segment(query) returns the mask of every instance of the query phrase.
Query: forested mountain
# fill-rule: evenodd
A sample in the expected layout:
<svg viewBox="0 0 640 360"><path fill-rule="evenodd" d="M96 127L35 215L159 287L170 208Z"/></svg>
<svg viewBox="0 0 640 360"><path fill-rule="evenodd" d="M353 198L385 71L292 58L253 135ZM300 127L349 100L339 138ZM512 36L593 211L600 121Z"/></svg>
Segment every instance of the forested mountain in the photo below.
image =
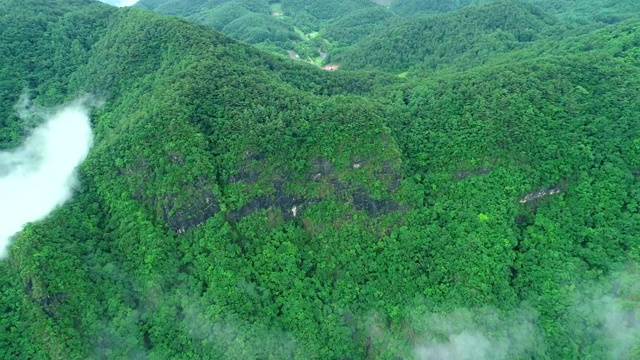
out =
<svg viewBox="0 0 640 360"><path fill-rule="evenodd" d="M12 238L7 259L0 259L0 359L548 359L632 359L640 357L639 294L640 208L640 19L627 3L618 1L604 22L586 2L499 2L342 1L338 4L287 0L279 4L286 20L268 14L277 4L264 1L142 1L139 6L188 18L181 19L138 8L115 8L90 0L0 0L0 186L6 186L3 161L42 121L38 116L24 117L24 109L52 109L81 97L92 98L93 149L80 167L73 199L43 220L31 223ZM388 72L326 72L312 65L285 59L226 36L211 27L246 41L288 44L296 28L341 47L344 68L384 70ZM242 38L247 26L231 26L240 19L268 37ZM401 53L383 41L375 49L375 38L404 43ZM395 76L410 69L410 77Z"/></svg>
<svg viewBox="0 0 640 360"><path fill-rule="evenodd" d="M301 40L299 35L295 31L294 27L272 16L269 4L266 0L260 1L253 0L235 1L167 1L150 0L139 2L138 6L164 14L182 16L221 31L235 38L255 44L266 43L279 48L289 48L292 41Z"/></svg>
<svg viewBox="0 0 640 360"><path fill-rule="evenodd" d="M392 15L391 12L367 0L346 0L330 2L320 1L287 0L283 1L251 0L224 1L214 0L197 1L181 0L142 0L136 6L154 11L162 14L182 16L201 24L212 27L236 39L258 45L263 49L284 55L293 51L302 59L319 62L323 61L322 50L328 45L322 37L318 37L320 31L338 22L337 27L344 30L339 20L345 17L352 17L360 11L366 19L367 23L360 31L369 34L373 29L374 21L381 20L387 15ZM376 10L381 10L385 15L368 13Z"/></svg>
<svg viewBox="0 0 640 360"><path fill-rule="evenodd" d="M274 1L260 0L217 1L161 0L141 0L136 6L164 14L181 16L201 24L212 27L236 39L255 44L268 51L319 65L334 63L344 69L371 69L401 73L411 70L415 75L436 70L469 68L485 63L505 53L519 50L538 40L546 43L581 34L637 16L639 11L635 0L610 1L592 0L585 1L565 0L464 0L424 1L406 0L384 1L355 0L345 1L310 0L303 1L293 0Z"/></svg>
<svg viewBox="0 0 640 360"><path fill-rule="evenodd" d="M344 69L372 68L393 72L402 72L416 66L430 70L450 66L470 68L481 64L492 58L524 47L529 43L541 38L548 40L556 29L557 21L553 16L543 13L538 7L515 1L501 1L482 6L469 8L443 15L413 18L399 22L384 30L376 32L354 46L332 56L332 60L342 64Z"/></svg>
<svg viewBox="0 0 640 360"><path fill-rule="evenodd" d="M595 19L605 15L623 15L628 16L638 12L637 4L631 0L516 0L515 2L521 1L538 6L552 13L577 19ZM425 14L446 13L466 7L490 3L494 0L396 0L391 2L391 9L395 12L403 16L409 16L417 14Z"/></svg>
<svg viewBox="0 0 640 360"><path fill-rule="evenodd" d="M629 2L615 2L609 7L586 6L583 2L574 12L568 12L570 7L542 1L495 1L482 5L472 6L443 14L414 16L390 24L386 29L378 30L359 40L353 46L338 48L331 52L328 60L341 65L343 69L373 69L399 73L411 70L413 75L420 76L436 71L449 70L462 70L504 58L506 53L517 53L521 56L540 56L540 50L550 44L565 42L571 37L580 36L618 22L637 16L640 10L633 8ZM413 14L420 12L418 7Z"/></svg>

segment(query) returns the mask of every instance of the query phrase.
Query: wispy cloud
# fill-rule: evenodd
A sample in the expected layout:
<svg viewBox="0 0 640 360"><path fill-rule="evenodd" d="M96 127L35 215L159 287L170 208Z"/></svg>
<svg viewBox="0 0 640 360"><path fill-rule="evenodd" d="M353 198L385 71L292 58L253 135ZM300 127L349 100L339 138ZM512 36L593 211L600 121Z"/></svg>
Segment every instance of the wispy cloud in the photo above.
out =
<svg viewBox="0 0 640 360"><path fill-rule="evenodd" d="M34 110L22 110L18 111L21 116L40 116L46 119L19 148L10 151L0 152L0 259L6 255L11 237L20 231L28 223L42 219L58 206L70 199L75 181L75 170L87 156L93 142L88 109L82 103L77 102L53 112Z"/></svg>
<svg viewBox="0 0 640 360"><path fill-rule="evenodd" d="M498 360L521 356L539 343L540 334L535 325L535 317L532 311L522 308L511 314L502 314L489 308L472 310L462 309L451 313L441 314L431 314L415 315L416 323L421 330L421 334L416 342L414 352L416 360Z"/></svg>

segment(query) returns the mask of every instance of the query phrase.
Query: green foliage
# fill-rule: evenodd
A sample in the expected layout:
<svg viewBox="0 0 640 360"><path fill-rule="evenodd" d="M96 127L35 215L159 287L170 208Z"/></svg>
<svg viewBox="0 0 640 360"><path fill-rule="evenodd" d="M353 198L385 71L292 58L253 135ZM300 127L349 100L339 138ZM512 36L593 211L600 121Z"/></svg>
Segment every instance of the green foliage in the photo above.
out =
<svg viewBox="0 0 640 360"><path fill-rule="evenodd" d="M597 0L588 0L584 1L572 0L562 0L558 1L542 0L527 0L531 3L540 6L546 10L567 18L575 20L601 20L624 17L637 16L638 10L637 3L632 0L618 0L614 1L610 0L601 1Z"/></svg>
<svg viewBox="0 0 640 360"><path fill-rule="evenodd" d="M117 9L90 1L0 1L0 92L0 149L18 145L33 124L20 123L13 108L23 91L30 94L36 106L52 106L89 92L105 102L92 112L96 146L79 170L80 182L73 201L55 210L46 220L27 225L12 243L9 259L0 262L0 358L129 358L176 359L319 358L408 358L446 347L447 341L480 334L488 346L470 349L473 356L489 350L488 358L520 359L633 357L638 351L637 261L640 255L640 162L638 18L608 22L566 23L551 6L506 2L467 7L447 14L400 19L388 10L364 1L332 3L285 1L281 5L290 20L269 17L267 1L143 1L141 6L198 20L210 15L210 25L263 45L286 46L295 21L309 20L308 27L339 47L355 44L341 55L345 66L429 74L427 78L350 71L324 72L314 66L277 57L199 25L139 9ZM446 12L471 2L421 2L426 12ZM399 1L395 9L419 4Z"/></svg>
<svg viewBox="0 0 640 360"><path fill-rule="evenodd" d="M373 33L377 33L384 26L391 22L395 17L393 13L383 8L373 7L358 11L352 12L338 20L326 26L323 30L321 36L332 42L337 42L344 45L350 45Z"/></svg>
<svg viewBox="0 0 640 360"><path fill-rule="evenodd" d="M606 25L618 23L637 16L638 10L634 0L617 1L535 0L477 0L431 1L397 0L392 2L360 0L340 1L313 0L309 1L290 0L268 3L263 0L225 1L143 0L136 6L150 9L160 13L181 16L221 31L234 38L258 45L263 49L282 55L291 50L299 54L301 59L315 64L338 63L342 69L362 69L401 73L411 72L414 77L445 69L461 70L502 59L503 54L560 42L570 36L581 35ZM270 16L274 8L285 16ZM321 53L328 54L326 59Z"/></svg>
<svg viewBox="0 0 640 360"><path fill-rule="evenodd" d="M340 1L336 0L327 1L315 0L308 1L300 0L283 0L282 3L285 14L294 18L296 25L307 31L317 31L324 27L324 25L363 9L374 8L376 5L367 0L344 0Z"/></svg>
<svg viewBox="0 0 640 360"><path fill-rule="evenodd" d="M298 38L293 28L276 19L256 14L250 14L237 19L229 23L222 28L222 31L232 37L255 44L267 42L272 42L276 44L286 44L288 41L297 40Z"/></svg>
<svg viewBox="0 0 640 360"><path fill-rule="evenodd" d="M85 61L91 42L95 41L113 9L105 5L80 0L66 2L58 7L47 6L36 0L30 0L19 5L14 1L7 0L0 4L4 10L0 13L0 27L4 29L0 35L3 50L0 54L0 125L0 149L16 146L29 130L16 116L14 109L21 95L27 93L40 99L42 104L53 104L64 100L67 90L66 80L79 64ZM82 5L86 10L81 13L69 13L68 9Z"/></svg>
<svg viewBox="0 0 640 360"><path fill-rule="evenodd" d="M299 39L292 26L270 15L269 5L266 0L225 1L215 0L188 1L180 0L167 1L163 0L143 0L136 4L136 7L145 8L163 14L181 16L223 32L237 39L255 44L274 44L279 48L290 49L290 41Z"/></svg>
<svg viewBox="0 0 640 360"><path fill-rule="evenodd" d="M380 69L386 71L399 73L408 70L413 66L419 67L420 71L431 71L445 67L467 68L483 64L493 57L519 49L551 30L555 22L554 18L541 12L537 8L519 2L503 1L475 8L470 8L444 15L417 17L395 23L387 29L373 34L342 52L338 51L333 54L330 60L341 64L347 69Z"/></svg>
<svg viewBox="0 0 640 360"><path fill-rule="evenodd" d="M453 11L465 7L490 2L490 0L397 0L392 3L392 11L404 16L411 16L416 14L433 13L441 13Z"/></svg>

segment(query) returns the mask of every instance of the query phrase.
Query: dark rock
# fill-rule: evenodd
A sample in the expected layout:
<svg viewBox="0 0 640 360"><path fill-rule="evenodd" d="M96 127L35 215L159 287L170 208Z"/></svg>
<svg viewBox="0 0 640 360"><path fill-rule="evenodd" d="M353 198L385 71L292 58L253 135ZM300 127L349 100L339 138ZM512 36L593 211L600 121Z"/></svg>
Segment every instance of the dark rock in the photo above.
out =
<svg viewBox="0 0 640 360"><path fill-rule="evenodd" d="M179 202L177 196L168 199L162 207L162 216L171 229L181 234L191 229L202 225L210 218L216 215L220 210L219 202L215 194L209 189L210 187L205 179L202 179L186 189Z"/></svg>
<svg viewBox="0 0 640 360"><path fill-rule="evenodd" d="M387 185L387 189L389 193L394 193L399 187L402 180L402 172L395 170L390 162L387 162L378 170L374 172L374 176L381 181Z"/></svg>
<svg viewBox="0 0 640 360"><path fill-rule="evenodd" d="M262 197L257 197L252 199L239 209L230 211L227 214L227 220L236 222L245 217L250 215L255 212L271 208L271 200L267 197Z"/></svg>
<svg viewBox="0 0 640 360"><path fill-rule="evenodd" d="M45 297L38 300L38 302L44 313L50 318L54 317L58 306L68 298L68 295L61 293L56 293L58 294L49 295Z"/></svg>
<svg viewBox="0 0 640 360"><path fill-rule="evenodd" d="M308 175L309 180L313 181L318 182L322 181L326 179L335 177L336 170L332 163L327 160L323 159L313 160L313 166L309 173L309 177Z"/></svg>
<svg viewBox="0 0 640 360"><path fill-rule="evenodd" d="M258 211L273 209L279 209L285 221L289 221L299 216L303 213L306 206L318 202L318 199L313 199L299 198L287 193L285 189L285 182L282 180L276 180L274 186L276 191L274 197L260 196L252 199L240 209L228 212L227 219L231 221L237 221Z"/></svg>
<svg viewBox="0 0 640 360"><path fill-rule="evenodd" d="M399 205L394 201L390 199L375 200L362 188L357 188L349 184L340 181L335 167L330 161L323 159L317 159L312 162L312 167L307 176L308 181L330 185L336 197L342 201L352 203L356 210L365 211L371 218L399 210ZM235 222L258 211L279 209L284 221L290 221L297 217L301 216L309 205L320 202L322 198L309 198L292 195L286 191L286 186L292 177L280 168L276 174L271 175L273 186L276 192L271 196L262 196L253 198L238 210L230 210L227 214L227 220ZM394 170L392 164L387 164L374 174L379 180L387 184L389 193L395 192L399 186L402 179L401 173ZM236 177L232 178L230 182L244 181L250 183L257 181L261 174L256 171L243 169ZM360 168L364 161L354 163L360 165L353 169Z"/></svg>
<svg viewBox="0 0 640 360"><path fill-rule="evenodd" d="M384 199L378 200L374 199L367 193L363 190L359 190L353 193L353 202L355 209L361 211L365 211L370 217L375 218L388 213L399 210L398 204L394 201L390 199Z"/></svg>
<svg viewBox="0 0 640 360"><path fill-rule="evenodd" d="M266 156L262 153L247 155L240 166L238 174L234 175L229 179L229 183L234 184L241 182L248 183L255 183L259 179L260 175L260 171L253 168L251 168L252 162L261 162L265 160Z"/></svg>

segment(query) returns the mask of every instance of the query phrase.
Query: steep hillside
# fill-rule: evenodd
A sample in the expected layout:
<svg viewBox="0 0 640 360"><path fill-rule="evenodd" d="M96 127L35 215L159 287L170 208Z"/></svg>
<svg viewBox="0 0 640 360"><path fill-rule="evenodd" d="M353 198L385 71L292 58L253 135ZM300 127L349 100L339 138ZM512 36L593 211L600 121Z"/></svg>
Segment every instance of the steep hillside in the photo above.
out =
<svg viewBox="0 0 640 360"><path fill-rule="evenodd" d="M296 243L323 230L323 220L333 216L336 222L348 222L358 216L394 223L405 206L399 196L402 175L398 149L383 121L387 111L373 101L351 96L378 82L375 78L333 74L279 60L209 30L175 19L129 9L116 11L105 6L61 8L46 2L34 2L48 18L43 28L13 26L15 39L37 44L66 26L65 19L99 16L104 21L89 32L69 34L58 44L86 41L86 52L64 58L62 49L55 49L68 71L51 80L45 66L32 68L29 74L16 72L12 79L19 85L28 76L35 79L26 85L36 104L46 105L88 92L101 98L106 104L94 112L96 146L81 170L82 186L75 202L59 211L43 224L26 228L13 245L7 282L27 284L24 308L8 305L3 317L14 330L3 339L3 355L23 357L32 352L54 358L127 357L145 351L148 341L160 343L174 331L191 333L186 322L177 329L165 321L138 318L133 323L126 313L132 310L139 316L149 317L151 309L143 310L140 295L175 288L184 276L206 285L215 280L197 270L202 246L243 252L234 266L241 268L263 245L256 237L270 234L263 229L298 228ZM45 64L51 52L36 47L26 48L25 63ZM51 333L36 347L12 340L27 331ZM226 355L225 346L218 343L195 348L196 353ZM175 311L180 295L162 293L160 301ZM184 344L157 352L158 356L176 357L183 353ZM202 294L191 298L188 311L209 306L209 300L199 299ZM284 351L277 342L260 350L253 342L249 351L263 352ZM204 232L213 231L226 245L201 240ZM11 104L2 109L7 119L13 119ZM248 324L234 323L248 337ZM154 325L158 335L148 335L147 327ZM18 85L14 87L16 98L24 89ZM264 320L265 331L276 325ZM116 278L103 278L112 269ZM183 288L190 294L194 283ZM152 321L140 329L139 322Z"/></svg>
<svg viewBox="0 0 640 360"><path fill-rule="evenodd" d="M390 72L400 73L416 66L431 70L448 67L467 68L480 65L492 57L518 49L535 40L549 35L557 21L537 8L521 2L503 1L484 6L470 8L448 14L428 17L417 17L397 23L385 30L373 34L354 46L332 55L330 60L341 64L344 69L379 69Z"/></svg>
<svg viewBox="0 0 640 360"><path fill-rule="evenodd" d="M628 16L632 16L638 13L637 3L633 0L523 0L527 3L538 6L551 13L576 20L599 20L610 17ZM448 12L471 6L475 6L493 2L494 0L393 0L390 6L392 11L403 16L410 16L418 14L431 14Z"/></svg>
<svg viewBox="0 0 640 360"><path fill-rule="evenodd" d="M410 16L418 14L424 14L443 13L453 11L464 7L483 4L492 1L490 0L396 0L392 2L391 7L395 13L405 16Z"/></svg>
<svg viewBox="0 0 640 360"><path fill-rule="evenodd" d="M374 73L326 72L314 66L274 56L201 25L140 9L117 9L88 0L6 0L0 3L1 130L0 149L15 148L41 121L37 115L20 121L22 111L56 107L88 94L96 99L91 115L96 144L81 167L73 200L41 221L30 223L13 238L8 258L0 261L0 358L63 359L204 359L298 358L303 359L425 359L462 357L484 359L635 358L640 356L638 284L640 164L640 81L637 18L555 43L542 41L505 55L500 48L486 51L492 62L460 72L408 79ZM461 29L441 19L467 19L470 30L454 37L460 45L437 59L456 65L490 33L527 43L527 27L537 35L557 21L527 5L499 3L428 18L446 36ZM370 15L396 23L396 17L365 9L333 21L353 25ZM334 31L336 43L352 41ZM310 5L307 14L322 19ZM505 19L503 8L517 17Z"/></svg>
<svg viewBox="0 0 640 360"><path fill-rule="evenodd" d="M41 1L26 0L23 7L11 9L12 2L2 3L3 11L0 15L0 25L4 30L0 35L0 40L3 50L0 54L0 126L3 130L0 134L0 149L17 145L17 141L23 137L26 129L13 111L13 107L18 101L22 92L27 89L35 96L40 97L43 104L51 104L62 101L67 92L67 79L74 70L88 59L88 51L93 43L102 33L110 15L115 11L107 6L95 3L89 0L66 1L55 7L47 6ZM87 11L79 12L69 11L78 6L84 6ZM41 36L46 33L48 37ZM32 11L38 14L34 16Z"/></svg>
<svg viewBox="0 0 640 360"><path fill-rule="evenodd" d="M307 1L290 0L280 1L253 0L231 1L218 1L152 0L142 0L136 6L163 14L181 16L201 24L212 27L234 38L258 45L264 49L285 55L287 51L294 51L303 59L319 58L317 48L326 47L321 39L317 38L318 32L334 22L355 12L367 9L381 9L380 6L366 0L332 1L328 2L319 0Z"/></svg>
<svg viewBox="0 0 640 360"><path fill-rule="evenodd" d="M320 31L321 38L326 39L330 42L330 47L335 48L339 48L353 44L369 35L376 34L380 32L383 28L398 18L395 15L386 9L379 7L375 7L353 12L328 25Z"/></svg>
<svg viewBox="0 0 640 360"><path fill-rule="evenodd" d="M344 69L371 69L402 73L413 67L414 75L442 68L466 68L483 64L501 54L518 50L536 40L556 41L570 36L584 34L599 28L638 16L640 11L633 0L603 2L599 0L581 1L517 0L416 1L410 0L382 1L354 0L350 1L299 1L289 0L280 2L259 0L226 1L142 0L137 6L165 14L180 16L216 29L230 36L259 46L263 49L297 60L302 60L319 65L332 64Z"/></svg>
<svg viewBox="0 0 640 360"><path fill-rule="evenodd" d="M237 39L251 43L269 45L278 48L290 48L290 43L300 39L293 26L284 22L272 15L269 4L266 0L224 1L190 1L174 0L170 1L156 0L144 0L137 3L137 7L148 9L163 14L181 16L223 32Z"/></svg>
<svg viewBox="0 0 640 360"><path fill-rule="evenodd" d="M297 25L308 31L318 31L327 25L340 19L350 15L355 12L378 7L378 5L368 0L349 0L337 1L333 0L329 1L311 0L312 1L296 0L285 0L281 3L285 14L293 18Z"/></svg>
<svg viewBox="0 0 640 360"><path fill-rule="evenodd" d="M615 9L620 11L614 14L614 8L579 7L569 14L540 0L533 5L521 1L496 1L485 5L473 6L443 14L428 16L415 16L409 19L391 21L385 30L380 29L354 42L349 47L337 48L331 52L328 61L339 64L345 70L361 69L378 70L395 73L409 72L415 76L425 76L436 71L459 71L490 63L505 63L555 54L561 51L566 54L589 50L585 47L568 47L573 43L591 42L591 47L608 48L614 41L603 40L597 46L593 39L606 32L618 31L614 25L628 18L631 23L640 13L639 9L632 10L625 2L615 3ZM582 15L591 14L589 19Z"/></svg>
<svg viewBox="0 0 640 360"><path fill-rule="evenodd" d="M611 22L638 15L639 10L636 2L632 0L588 0L584 1L578 0L562 0L558 1L544 0L528 0L528 1L560 16L574 20Z"/></svg>

